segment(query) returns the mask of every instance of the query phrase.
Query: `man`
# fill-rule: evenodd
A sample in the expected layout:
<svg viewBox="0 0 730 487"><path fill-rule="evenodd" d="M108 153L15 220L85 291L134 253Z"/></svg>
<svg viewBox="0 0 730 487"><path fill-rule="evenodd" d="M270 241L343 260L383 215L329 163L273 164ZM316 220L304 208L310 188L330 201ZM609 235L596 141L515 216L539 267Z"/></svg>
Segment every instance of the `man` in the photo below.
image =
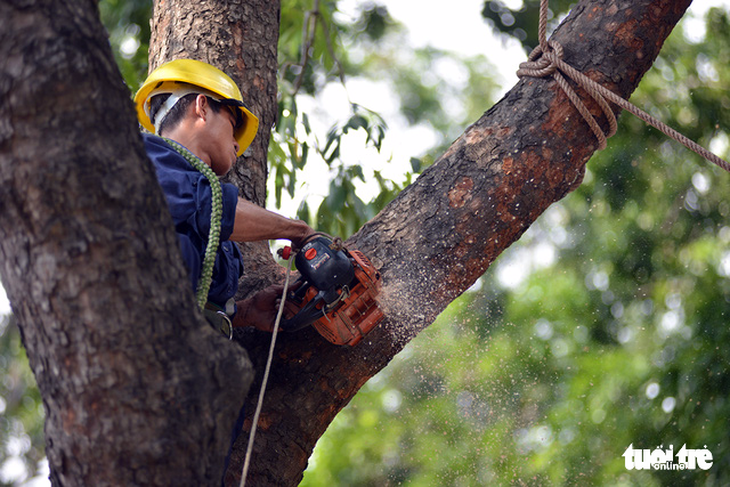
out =
<svg viewBox="0 0 730 487"><path fill-rule="evenodd" d="M242 242L283 238L291 240L296 247L314 232L305 222L286 218L239 198L236 186L220 183L216 177L225 175L255 137L259 120L245 108L240 90L226 74L214 67L196 60L182 59L164 64L151 73L135 97L138 116L142 125L155 135L143 134L147 154L154 164L171 212L193 288L198 294L199 304L210 310L233 315L232 326L250 326L271 331L275 314L275 302L281 292L281 287L271 286L253 297L233 304L243 266L240 253L234 242Z"/></svg>

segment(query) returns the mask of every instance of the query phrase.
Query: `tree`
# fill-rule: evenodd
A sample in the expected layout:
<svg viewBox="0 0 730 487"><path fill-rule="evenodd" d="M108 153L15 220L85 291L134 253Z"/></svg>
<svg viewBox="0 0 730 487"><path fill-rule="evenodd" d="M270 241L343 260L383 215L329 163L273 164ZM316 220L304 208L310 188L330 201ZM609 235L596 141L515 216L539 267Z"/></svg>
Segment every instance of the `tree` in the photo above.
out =
<svg viewBox="0 0 730 487"><path fill-rule="evenodd" d="M3 272L48 413L46 432L53 479L61 484L73 478L106 482L170 483L171 479L198 484L214 482L221 467L220 457L243 390L229 378L246 372L241 350L222 344L194 311L170 228L159 226L166 214L134 129L133 114L105 43L92 2L72 13L50 3L34 2L32 11L10 4L3 5L3 58L11 60L3 71L3 131L0 173L7 191L2 197L2 226L8 233L2 244ZM282 339L256 448L253 477L258 483L296 483L314 443L334 416L364 383L487 269L490 263L528 228L537 216L579 184L585 163L597 146L591 134L550 81L522 80L505 98L468 129L443 157L350 241L380 263L384 281L381 305L388 319L367 341L354 349L335 349L310 332ZM610 1L580 2L553 37L564 45L568 62L627 96L653 61L663 41L688 4L637 2L629 10L620 10ZM275 25L276 10L249 2L244 20L265 14L257 24L239 24L240 11L217 4L226 13L204 21L193 15L186 39L215 39L215 46L176 40L162 11L154 23L172 48L163 55L198 55L229 68L237 65L216 46L240 46L264 40L256 25ZM261 114L275 101L269 75L245 70L234 75L245 90L260 93ZM243 336L254 365L262 363L267 336ZM252 47L247 65L264 70L274 45ZM271 275L263 251L252 268L254 276ZM243 168L265 167L263 151L242 163ZM86 440L86 434L101 434L120 439L113 444ZM253 196L254 179L241 183L243 195ZM105 124L89 114L120 114ZM168 444L183 429L190 442ZM238 27L220 29L214 19L222 19ZM36 140L47 140L49 151L40 152ZM233 466L241 464L239 447ZM98 135L92 143L84 134ZM232 38L223 33L244 32Z"/></svg>

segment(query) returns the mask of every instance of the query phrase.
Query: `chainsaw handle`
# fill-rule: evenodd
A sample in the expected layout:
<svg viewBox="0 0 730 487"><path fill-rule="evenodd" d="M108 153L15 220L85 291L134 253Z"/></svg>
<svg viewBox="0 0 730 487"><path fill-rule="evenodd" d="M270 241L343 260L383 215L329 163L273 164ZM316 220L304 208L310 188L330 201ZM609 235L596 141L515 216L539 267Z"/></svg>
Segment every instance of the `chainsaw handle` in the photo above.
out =
<svg viewBox="0 0 730 487"><path fill-rule="evenodd" d="M315 321L323 316L324 316L324 310L316 307L323 299L323 294L321 291L312 299L308 303L291 318L280 321L280 327L283 331L292 332L300 330L310 325Z"/></svg>

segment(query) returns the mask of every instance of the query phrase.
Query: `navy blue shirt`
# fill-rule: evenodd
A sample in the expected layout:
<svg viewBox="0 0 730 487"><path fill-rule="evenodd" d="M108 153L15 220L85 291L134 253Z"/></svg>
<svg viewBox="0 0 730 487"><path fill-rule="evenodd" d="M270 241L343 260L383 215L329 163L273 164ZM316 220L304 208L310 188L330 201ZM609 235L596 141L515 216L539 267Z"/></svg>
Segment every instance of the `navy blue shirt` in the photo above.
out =
<svg viewBox="0 0 730 487"><path fill-rule="evenodd" d="M210 226L212 195L210 184L207 178L193 167L190 163L161 138L147 134L143 134L146 152L155 166L158 180L164 192L179 240L185 263L189 271L192 288L194 293L201 273ZM237 188L233 184L220 183L222 188L223 209L220 236L220 244L215 263L208 299L221 307L237 293L239 277L243 274L243 265L240 252L235 244L228 240L233 231L238 194Z"/></svg>

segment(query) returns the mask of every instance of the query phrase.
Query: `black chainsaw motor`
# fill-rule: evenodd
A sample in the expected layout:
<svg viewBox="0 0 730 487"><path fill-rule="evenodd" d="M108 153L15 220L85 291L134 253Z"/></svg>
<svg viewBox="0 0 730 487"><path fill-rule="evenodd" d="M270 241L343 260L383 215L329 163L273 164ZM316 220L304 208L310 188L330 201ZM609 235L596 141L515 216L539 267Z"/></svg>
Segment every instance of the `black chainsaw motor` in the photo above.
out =
<svg viewBox="0 0 730 487"><path fill-rule="evenodd" d="M296 268L300 272L301 276L298 281L302 284L286 298L298 305L302 305L301 309L290 319L282 320L281 327L284 331L296 331L310 325L327 314L332 309L349 296L349 287L355 277L355 271L351 261L343 250L333 250L331 240L324 237L317 237L305 244L295 257Z"/></svg>

